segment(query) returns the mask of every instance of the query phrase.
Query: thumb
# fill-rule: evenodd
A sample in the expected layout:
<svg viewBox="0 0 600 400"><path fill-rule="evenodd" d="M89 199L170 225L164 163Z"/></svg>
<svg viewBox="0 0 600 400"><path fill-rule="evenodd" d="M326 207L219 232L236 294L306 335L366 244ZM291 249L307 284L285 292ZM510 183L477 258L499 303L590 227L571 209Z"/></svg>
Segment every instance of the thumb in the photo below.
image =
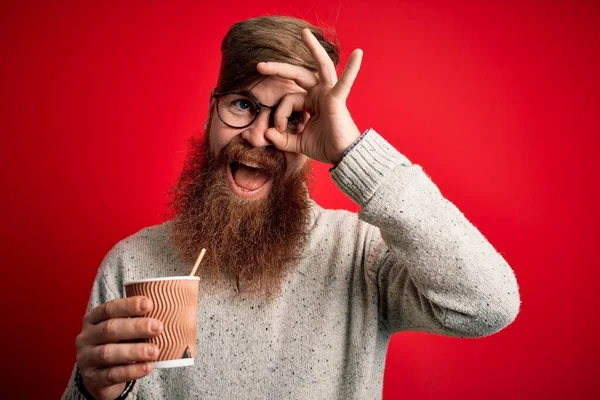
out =
<svg viewBox="0 0 600 400"><path fill-rule="evenodd" d="M295 153L302 153L301 144L301 136L299 135L291 134L287 132L281 133L277 129L273 128L269 128L265 133L266 138L278 149L282 151L290 152Z"/></svg>

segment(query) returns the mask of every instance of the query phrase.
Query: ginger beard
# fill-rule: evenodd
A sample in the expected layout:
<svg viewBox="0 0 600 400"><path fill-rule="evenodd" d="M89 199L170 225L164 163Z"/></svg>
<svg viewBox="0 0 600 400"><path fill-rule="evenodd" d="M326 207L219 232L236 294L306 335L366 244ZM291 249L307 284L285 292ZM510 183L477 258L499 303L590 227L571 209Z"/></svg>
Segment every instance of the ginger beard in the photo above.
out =
<svg viewBox="0 0 600 400"><path fill-rule="evenodd" d="M204 138L192 140L191 149L183 169L180 180L172 192L171 207L175 213L171 228L171 239L185 262L192 265L201 248L206 248L207 252L199 268L199 274L203 281L217 290L233 289L245 297L268 299L279 293L286 274L299 257L306 239L309 224L310 206L307 185L311 170L309 161L300 170L285 177L286 162L282 152L274 148L258 148L233 140L216 155L211 154L208 137L206 132ZM233 193L226 181L233 176L236 181L252 178L259 183L265 179L271 190L263 198L248 200ZM249 164L257 169L244 166Z"/></svg>

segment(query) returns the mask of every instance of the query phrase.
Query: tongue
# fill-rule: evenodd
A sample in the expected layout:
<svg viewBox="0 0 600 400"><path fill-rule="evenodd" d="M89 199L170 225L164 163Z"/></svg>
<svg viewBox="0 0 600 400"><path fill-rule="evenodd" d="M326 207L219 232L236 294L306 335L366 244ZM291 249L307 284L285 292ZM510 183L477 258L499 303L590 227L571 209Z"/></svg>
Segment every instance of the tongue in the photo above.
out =
<svg viewBox="0 0 600 400"><path fill-rule="evenodd" d="M256 190L263 186L266 182L268 180L268 176L265 171L260 169L250 167L242 164L238 164L234 171L232 171L232 175L235 182L238 186L244 189L251 191Z"/></svg>

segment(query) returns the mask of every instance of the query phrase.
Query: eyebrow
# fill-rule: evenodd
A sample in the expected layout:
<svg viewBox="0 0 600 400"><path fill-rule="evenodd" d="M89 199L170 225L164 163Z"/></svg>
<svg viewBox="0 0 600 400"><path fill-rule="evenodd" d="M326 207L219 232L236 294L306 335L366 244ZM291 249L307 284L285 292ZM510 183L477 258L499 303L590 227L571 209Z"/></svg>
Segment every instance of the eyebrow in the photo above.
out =
<svg viewBox="0 0 600 400"><path fill-rule="evenodd" d="M258 100L257 96L256 96L252 90L254 87L253 85L251 88L247 89L242 89L235 92L236 93L245 95L251 98L257 102L262 106L268 107L269 108L276 109L280 104L286 94L276 103L273 105L269 105L265 104ZM303 93L301 92L290 92L293 93Z"/></svg>
<svg viewBox="0 0 600 400"><path fill-rule="evenodd" d="M252 89L246 89L239 92L237 93L244 94L250 97L262 106L268 107L270 108L274 108L278 107L281 102L281 98L276 104L273 105L269 105L265 104L258 100L256 95L252 92Z"/></svg>

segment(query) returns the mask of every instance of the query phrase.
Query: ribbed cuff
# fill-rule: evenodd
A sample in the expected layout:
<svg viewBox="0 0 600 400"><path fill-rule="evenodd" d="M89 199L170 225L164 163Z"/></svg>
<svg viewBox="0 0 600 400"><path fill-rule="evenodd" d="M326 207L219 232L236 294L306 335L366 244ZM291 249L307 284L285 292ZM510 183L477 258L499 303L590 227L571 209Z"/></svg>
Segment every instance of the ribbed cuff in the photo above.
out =
<svg viewBox="0 0 600 400"><path fill-rule="evenodd" d="M331 171L331 176L336 185L354 201L362 207L366 205L378 187L392 172L399 165L412 166L411 162L384 139L374 130L370 128L347 154L343 157L341 162Z"/></svg>

